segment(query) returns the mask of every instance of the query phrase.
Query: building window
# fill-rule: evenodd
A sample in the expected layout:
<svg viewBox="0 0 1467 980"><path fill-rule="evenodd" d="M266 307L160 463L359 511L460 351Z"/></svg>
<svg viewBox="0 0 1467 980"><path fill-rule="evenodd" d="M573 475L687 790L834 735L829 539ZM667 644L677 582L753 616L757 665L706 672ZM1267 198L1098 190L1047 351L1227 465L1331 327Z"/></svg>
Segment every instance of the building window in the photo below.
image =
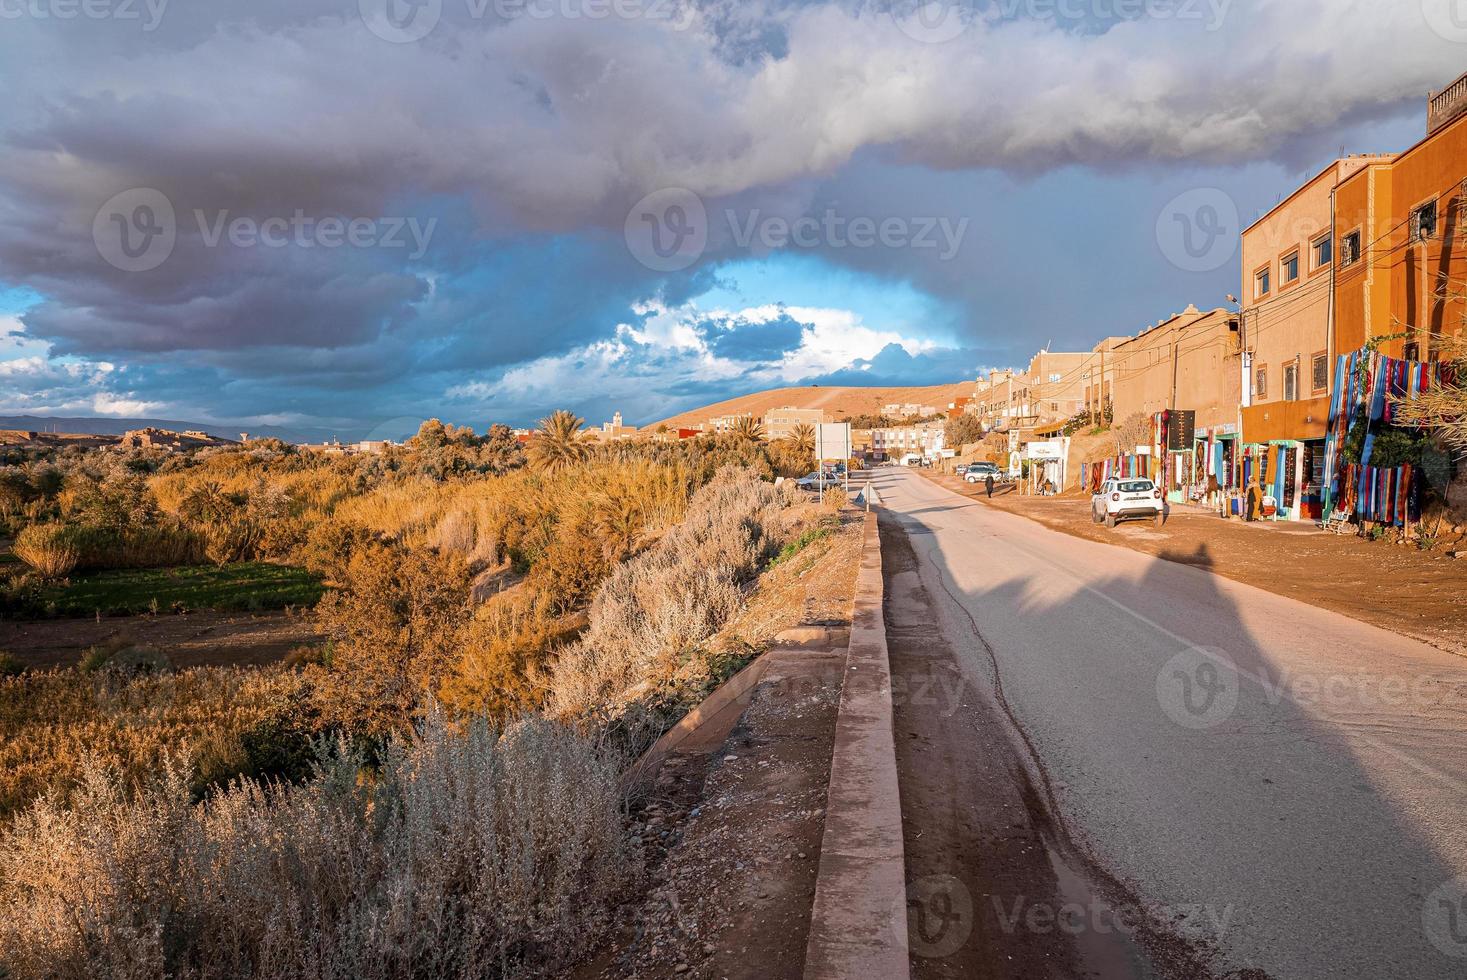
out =
<svg viewBox="0 0 1467 980"><path fill-rule="evenodd" d="M1326 235L1313 242L1311 247L1312 257L1312 268L1316 270L1327 266L1333 261L1333 241L1331 235Z"/></svg>
<svg viewBox="0 0 1467 980"><path fill-rule="evenodd" d="M1321 353L1313 356L1312 361L1312 390L1317 393L1324 391L1328 386L1328 360L1326 354Z"/></svg>
<svg viewBox="0 0 1467 980"><path fill-rule="evenodd" d="M1435 200L1413 210L1411 217L1411 241L1419 242L1435 237L1437 229L1437 204Z"/></svg>
<svg viewBox="0 0 1467 980"><path fill-rule="evenodd" d="M1051 373L1049 376L1049 383L1057 383L1061 381L1062 377L1061 373Z"/></svg>
<svg viewBox="0 0 1467 980"><path fill-rule="evenodd" d="M1282 261L1282 282L1286 284L1296 282L1299 277L1299 252L1293 252Z"/></svg>
<svg viewBox="0 0 1467 980"><path fill-rule="evenodd" d="M1263 398L1267 396L1267 378L1266 367L1262 366L1256 368L1254 391L1255 397Z"/></svg>
<svg viewBox="0 0 1467 980"><path fill-rule="evenodd" d="M1260 298L1267 295L1271 289L1271 277L1270 270L1265 269L1255 274L1255 295Z"/></svg>
<svg viewBox="0 0 1467 980"><path fill-rule="evenodd" d="M1362 238L1360 231L1354 231L1344 236L1341 241L1341 256L1342 264L1347 266L1358 262L1361 257Z"/></svg>
<svg viewBox="0 0 1467 980"><path fill-rule="evenodd" d="M1298 370L1297 365L1293 364L1285 365L1284 374L1284 390L1283 397L1285 401L1292 401L1297 400L1298 395L1297 388L1297 376Z"/></svg>

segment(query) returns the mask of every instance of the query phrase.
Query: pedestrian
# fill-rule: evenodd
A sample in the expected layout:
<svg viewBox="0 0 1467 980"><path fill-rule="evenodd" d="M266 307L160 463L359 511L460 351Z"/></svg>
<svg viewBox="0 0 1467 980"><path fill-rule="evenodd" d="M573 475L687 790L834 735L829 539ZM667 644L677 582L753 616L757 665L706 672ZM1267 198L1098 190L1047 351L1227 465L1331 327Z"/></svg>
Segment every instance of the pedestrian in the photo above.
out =
<svg viewBox="0 0 1467 980"><path fill-rule="evenodd" d="M991 473L985 475L985 480L984 480L987 497L991 498L993 494L994 483L994 479Z"/></svg>

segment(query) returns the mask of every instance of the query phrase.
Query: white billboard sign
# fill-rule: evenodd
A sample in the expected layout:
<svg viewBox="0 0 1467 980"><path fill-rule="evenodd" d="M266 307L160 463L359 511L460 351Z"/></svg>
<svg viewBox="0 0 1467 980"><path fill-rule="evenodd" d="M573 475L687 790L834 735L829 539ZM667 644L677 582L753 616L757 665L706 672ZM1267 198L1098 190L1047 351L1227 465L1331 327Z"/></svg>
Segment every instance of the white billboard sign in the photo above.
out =
<svg viewBox="0 0 1467 980"><path fill-rule="evenodd" d="M839 460L843 462L850 459L852 446L851 425L847 423L821 423L816 425L815 444L815 456L817 461Z"/></svg>

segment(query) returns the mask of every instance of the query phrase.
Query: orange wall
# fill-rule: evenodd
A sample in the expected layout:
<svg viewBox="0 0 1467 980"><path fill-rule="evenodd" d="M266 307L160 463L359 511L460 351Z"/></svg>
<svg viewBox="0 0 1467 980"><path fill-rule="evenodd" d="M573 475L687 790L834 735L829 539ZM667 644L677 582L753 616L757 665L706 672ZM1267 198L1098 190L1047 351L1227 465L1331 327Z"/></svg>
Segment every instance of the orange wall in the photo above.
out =
<svg viewBox="0 0 1467 980"><path fill-rule="evenodd" d="M1207 313L1190 312L1178 316L1118 346L1107 358L1115 360L1114 417L1118 422L1133 414L1151 415L1172 407L1174 370L1176 409L1196 411L1196 424L1200 427L1236 422L1240 390L1238 338L1228 325L1235 318L1224 309Z"/></svg>
<svg viewBox="0 0 1467 980"><path fill-rule="evenodd" d="M1334 262L1316 264L1314 244L1332 233L1332 193L1339 182L1368 166L1389 157L1365 156L1338 159L1242 234L1242 305L1246 320L1246 342L1253 355L1252 387L1255 406L1284 400L1286 368L1297 370L1296 400L1327 395L1332 378L1328 369L1331 278ZM1256 273L1264 267L1271 273L1272 287L1266 297L1256 295ZM1284 259L1296 252L1299 258L1299 277L1291 282L1285 282ZM1326 364L1324 388L1313 386L1316 357ZM1267 382L1262 392L1257 391L1258 369L1264 369Z"/></svg>
<svg viewBox="0 0 1467 980"><path fill-rule="evenodd" d="M1365 250L1360 262L1339 271L1337 287L1336 349L1341 353L1357 349L1368 339L1406 332L1413 336L1423 357L1430 355L1432 334L1461 332L1467 305L1467 249L1463 242L1463 183L1467 178L1467 117L1460 118L1415 146L1387 166L1372 167L1348 180L1340 189L1337 204L1337 240L1360 227ZM1418 205L1435 197L1438 205L1438 231L1436 237L1416 244L1410 241L1410 214ZM1381 349L1398 357L1404 352L1406 338L1384 343Z"/></svg>

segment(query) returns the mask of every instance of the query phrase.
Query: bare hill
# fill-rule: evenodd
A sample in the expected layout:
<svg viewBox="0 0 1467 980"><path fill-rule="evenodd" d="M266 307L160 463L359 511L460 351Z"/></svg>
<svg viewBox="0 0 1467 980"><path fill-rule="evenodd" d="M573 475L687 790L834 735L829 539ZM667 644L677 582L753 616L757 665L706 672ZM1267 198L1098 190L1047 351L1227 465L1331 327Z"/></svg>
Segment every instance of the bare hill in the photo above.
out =
<svg viewBox="0 0 1467 980"><path fill-rule="evenodd" d="M879 413L884 405L893 403L931 405L942 411L959 396L972 396L975 382L965 381L927 387L874 387L808 386L771 389L749 394L685 412L663 421L668 427L691 426L717 416L746 413L761 417L772 409L787 407L824 409L831 421L858 415Z"/></svg>

